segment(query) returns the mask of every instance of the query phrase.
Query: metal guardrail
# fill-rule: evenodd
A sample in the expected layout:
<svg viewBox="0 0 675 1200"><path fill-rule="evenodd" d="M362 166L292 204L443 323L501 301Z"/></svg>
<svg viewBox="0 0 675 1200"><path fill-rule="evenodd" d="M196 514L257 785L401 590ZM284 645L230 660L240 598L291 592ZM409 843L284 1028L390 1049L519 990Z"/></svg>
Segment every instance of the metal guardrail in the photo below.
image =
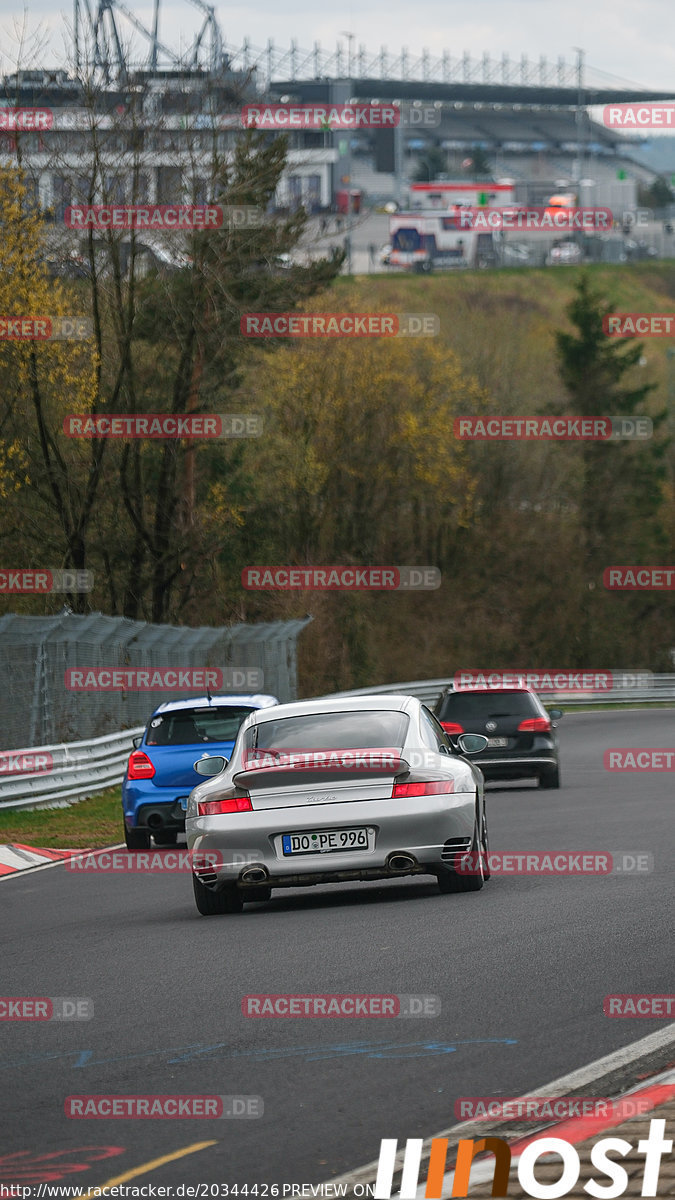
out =
<svg viewBox="0 0 675 1200"><path fill-rule="evenodd" d="M0 775L0 809L29 809L51 807L66 807L97 792L120 783L124 775L133 737L143 733L144 725L132 729L91 740L5 752L3 756L10 766L31 759L38 768L36 772L22 771L18 774Z"/></svg>
<svg viewBox="0 0 675 1200"><path fill-rule="evenodd" d="M6 752L5 758L19 759L23 756L51 756L52 763L49 770L31 774L0 776L0 809L29 809L47 807L63 807L122 781L133 737L143 732L144 725L132 729L92 740ZM650 703L675 702L675 674L660 674L649 677L649 686L622 686L581 695L564 692L543 692L539 695L545 703L587 707L608 703L624 705ZM321 699L357 696L403 694L412 695L433 708L444 689L453 686L453 677L376 686L329 694ZM637 676L638 672L624 672L628 678Z"/></svg>
<svg viewBox="0 0 675 1200"><path fill-rule="evenodd" d="M609 689L598 689L591 694L567 692L538 692L543 703L570 706L594 706L608 703L626 705L637 703L652 703L675 702L675 673L651 675L647 672L615 672L617 676L636 677L649 677L649 686L638 687L627 684ZM355 696L405 694L414 696L430 707L434 706L444 690L453 686L454 677L409 682L371 687L329 694L321 699ZM511 673L517 676L518 670Z"/></svg>

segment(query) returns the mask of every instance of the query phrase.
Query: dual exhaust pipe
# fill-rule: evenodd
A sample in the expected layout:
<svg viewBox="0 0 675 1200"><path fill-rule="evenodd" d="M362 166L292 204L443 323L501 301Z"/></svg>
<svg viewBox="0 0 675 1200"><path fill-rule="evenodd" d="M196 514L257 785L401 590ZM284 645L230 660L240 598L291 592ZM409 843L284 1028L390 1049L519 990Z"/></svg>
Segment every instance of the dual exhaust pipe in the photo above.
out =
<svg viewBox="0 0 675 1200"><path fill-rule="evenodd" d="M407 874L416 869L418 864L415 858L410 854L399 852L393 852L386 860L386 869L393 874ZM241 883L261 886L269 882L269 873L266 867L254 864L243 869L239 877Z"/></svg>

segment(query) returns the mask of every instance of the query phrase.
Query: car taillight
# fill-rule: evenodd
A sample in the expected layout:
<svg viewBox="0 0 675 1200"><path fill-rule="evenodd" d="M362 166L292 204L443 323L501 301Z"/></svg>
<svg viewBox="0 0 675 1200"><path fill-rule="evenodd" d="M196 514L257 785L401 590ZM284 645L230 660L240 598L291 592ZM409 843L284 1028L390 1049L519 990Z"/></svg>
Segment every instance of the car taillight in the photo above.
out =
<svg viewBox="0 0 675 1200"><path fill-rule="evenodd" d="M461 724L441 721L440 723L446 734L460 734L464 732L464 729Z"/></svg>
<svg viewBox="0 0 675 1200"><path fill-rule="evenodd" d="M155 772L155 768L151 760L144 752L137 750L131 754L128 762L127 777L132 780L153 778Z"/></svg>
<svg viewBox="0 0 675 1200"><path fill-rule="evenodd" d="M523 720L518 727L518 731L537 732L546 732L551 730L551 721L546 717L539 717Z"/></svg>
<svg viewBox="0 0 675 1200"><path fill-rule="evenodd" d="M202 816L209 816L240 812L252 811L253 807L251 802L250 795L246 792L239 792L237 795L218 800L198 802L198 814Z"/></svg>
<svg viewBox="0 0 675 1200"><path fill-rule="evenodd" d="M432 781L425 781L405 783L396 783L394 784L391 798L399 798L416 796L432 795L446 793L450 793L454 791L454 782L451 778L446 780Z"/></svg>

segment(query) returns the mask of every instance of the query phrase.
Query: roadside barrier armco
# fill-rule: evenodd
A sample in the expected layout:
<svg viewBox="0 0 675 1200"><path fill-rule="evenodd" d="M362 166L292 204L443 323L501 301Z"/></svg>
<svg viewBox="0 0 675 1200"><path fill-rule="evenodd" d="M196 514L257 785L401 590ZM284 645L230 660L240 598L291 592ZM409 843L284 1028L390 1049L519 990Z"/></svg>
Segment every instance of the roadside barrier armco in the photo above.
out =
<svg viewBox="0 0 675 1200"><path fill-rule="evenodd" d="M143 725L138 727L91 740L48 746L6 750L0 749L0 808L25 809L64 806L121 782L134 736L143 733ZM584 686L581 690L561 691L542 690L541 697L546 704L580 705L586 707L608 703L626 705L675 702L675 674L656 674L635 670L613 670L611 690L606 685L588 688L586 677L599 674L584 672ZM329 694L331 698L357 696L400 694L413 695L432 707L446 688L454 687L456 676L429 680L408 681ZM533 679L532 672L515 670L510 675Z"/></svg>
<svg viewBox="0 0 675 1200"><path fill-rule="evenodd" d="M132 729L84 741L34 748L5 751L0 751L0 809L28 809L50 807L62 807L120 783L124 775L129 754L133 748L132 738L143 733L144 727L140 726Z"/></svg>

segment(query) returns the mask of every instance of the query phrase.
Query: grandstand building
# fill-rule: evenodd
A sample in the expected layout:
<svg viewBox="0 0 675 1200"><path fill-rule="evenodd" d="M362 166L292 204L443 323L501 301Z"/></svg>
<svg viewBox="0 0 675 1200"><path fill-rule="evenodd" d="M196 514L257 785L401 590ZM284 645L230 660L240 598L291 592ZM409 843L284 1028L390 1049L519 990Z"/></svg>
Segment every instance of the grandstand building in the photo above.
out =
<svg viewBox="0 0 675 1200"><path fill-rule="evenodd" d="M518 201L545 204L551 193L564 187L578 192L580 202L627 208L635 206L637 184L651 182L657 173L644 152L646 138L606 128L589 114L605 103L665 98L659 94L622 86L592 83L565 65L536 64L442 59L412 62L402 53L399 60L369 59L363 50L347 63L337 55L331 63L317 54L259 52L257 57L249 46L224 49L218 65L127 70L115 81L106 76L92 93L65 71L24 71L3 79L1 106L47 108L54 114L51 128L19 132L0 127L0 166L16 162L18 154L32 181L39 202L58 226L68 205L82 201L173 203L208 199L211 155L229 156L242 133L241 106L253 100L342 103L348 100L391 102L434 109L433 127L409 125L393 130L364 129L356 133L302 129L290 133L288 162L276 196L277 207L293 209L302 203L312 213L335 208L337 193L347 186L361 192L366 203L396 201L400 208L409 205L409 182L423 177L428 153L440 154L445 168L433 178L459 179L465 174L466 159L478 147L494 178L513 181ZM96 196L89 195L95 153L99 159Z"/></svg>

